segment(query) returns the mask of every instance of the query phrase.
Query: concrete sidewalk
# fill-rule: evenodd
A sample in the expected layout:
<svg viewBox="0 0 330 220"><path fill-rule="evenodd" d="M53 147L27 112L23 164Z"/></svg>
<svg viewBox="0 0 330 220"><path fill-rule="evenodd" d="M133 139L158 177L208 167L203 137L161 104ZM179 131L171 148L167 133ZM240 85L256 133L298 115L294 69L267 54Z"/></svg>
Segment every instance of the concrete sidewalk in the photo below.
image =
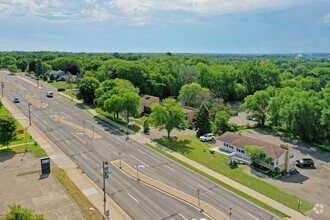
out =
<svg viewBox="0 0 330 220"><path fill-rule="evenodd" d="M103 213L104 208L103 203L103 193L102 189L95 184L89 177L81 171L74 162L63 152L33 123L29 127L29 121L27 117L12 103L5 97L3 97L2 100L3 105L7 108L23 127L27 127L27 130L34 139L38 141L39 145L45 150L48 155L56 165L66 171L66 172L69 177L74 183L85 195L94 206ZM110 219L132 219L107 195L107 202L106 206L108 211L110 208Z"/></svg>
<svg viewBox="0 0 330 220"><path fill-rule="evenodd" d="M10 145L7 147L8 146L0 147L0 149L12 148L13 147L20 146L28 144L34 144L34 142L26 142L28 143L23 143L14 145Z"/></svg>

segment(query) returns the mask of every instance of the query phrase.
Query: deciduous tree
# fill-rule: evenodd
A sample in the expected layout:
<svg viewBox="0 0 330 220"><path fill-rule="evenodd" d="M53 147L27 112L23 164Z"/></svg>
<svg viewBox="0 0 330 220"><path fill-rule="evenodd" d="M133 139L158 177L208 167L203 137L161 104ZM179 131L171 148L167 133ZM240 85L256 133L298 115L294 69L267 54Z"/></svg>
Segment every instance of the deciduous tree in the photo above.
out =
<svg viewBox="0 0 330 220"><path fill-rule="evenodd" d="M164 100L164 104L163 106L159 104L154 104L152 107L152 112L150 116L150 122L161 130L165 129L166 130L168 134L168 138L170 138L170 134L173 129L175 128L179 130L183 130L187 128L188 125L186 113L184 112L180 102L176 103L177 102L173 99L166 99Z"/></svg>
<svg viewBox="0 0 330 220"><path fill-rule="evenodd" d="M16 130L17 126L13 117L3 117L1 118L0 119L0 144L5 145L3 146L7 145L8 148L8 146L11 141L15 140L16 136L16 133L13 132Z"/></svg>
<svg viewBox="0 0 330 220"><path fill-rule="evenodd" d="M179 93L179 100L185 105L187 105L191 107L196 107L198 108L201 104L206 103L209 99L210 94L209 93L209 89L205 88L203 88L197 83L192 83L190 84L184 85L181 89Z"/></svg>
<svg viewBox="0 0 330 220"><path fill-rule="evenodd" d="M80 86L78 90L77 96L78 98L82 98L86 103L93 103L93 101L95 97L95 91L99 86L100 83L99 82L96 78L92 77L86 77L82 79Z"/></svg>
<svg viewBox="0 0 330 220"><path fill-rule="evenodd" d="M18 205L14 203L15 204L9 205L8 205L11 211L7 214L5 215L3 219L6 220L44 220L44 218L42 214L40 215L34 215L34 210L22 207L21 205Z"/></svg>

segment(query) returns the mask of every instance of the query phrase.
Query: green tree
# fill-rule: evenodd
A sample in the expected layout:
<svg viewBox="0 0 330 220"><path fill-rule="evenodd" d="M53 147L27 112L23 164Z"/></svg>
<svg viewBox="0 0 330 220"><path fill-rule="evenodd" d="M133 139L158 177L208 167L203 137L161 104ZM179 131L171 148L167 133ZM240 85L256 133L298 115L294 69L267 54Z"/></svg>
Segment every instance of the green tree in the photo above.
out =
<svg viewBox="0 0 330 220"><path fill-rule="evenodd" d="M93 103L95 96L94 94L96 89L98 88L100 83L99 82L96 78L92 77L84 77L81 82L78 90L77 97L84 100L84 102L89 103Z"/></svg>
<svg viewBox="0 0 330 220"><path fill-rule="evenodd" d="M267 92L263 90L262 91L258 91L256 92L252 95L247 96L244 100L245 100L245 103L240 106L240 109L244 111L245 110L247 110L247 114L248 113L252 112L252 117L256 118L257 122L264 126L267 118L267 114L266 109L268 105L269 98L270 98Z"/></svg>
<svg viewBox="0 0 330 220"><path fill-rule="evenodd" d="M55 78L54 74L51 74L50 76L50 80L55 80Z"/></svg>
<svg viewBox="0 0 330 220"><path fill-rule="evenodd" d="M104 108L107 112L112 113L114 114L114 118L115 118L115 114L118 119L119 118L119 114L124 111L124 101L123 97L115 94L108 99L104 101Z"/></svg>
<svg viewBox="0 0 330 220"><path fill-rule="evenodd" d="M24 208L20 205L18 205L14 203L15 204L9 205L8 205L11 211L7 214L5 215L3 219L6 220L44 220L44 218L42 214L40 215L34 215L34 210L26 208Z"/></svg>
<svg viewBox="0 0 330 220"><path fill-rule="evenodd" d="M135 115L138 111L138 109L141 97L137 94L129 91L122 94L123 100L123 108L126 110L127 114L127 123L129 123L129 119L130 115Z"/></svg>
<svg viewBox="0 0 330 220"><path fill-rule="evenodd" d="M12 73L16 73L17 72L17 68L15 64L11 64L13 65L8 65L7 69L8 67L8 70Z"/></svg>
<svg viewBox="0 0 330 220"><path fill-rule="evenodd" d="M0 98L0 110L3 106L3 104Z"/></svg>
<svg viewBox="0 0 330 220"><path fill-rule="evenodd" d="M37 77L41 76L43 74L42 69L42 63L40 59L37 59L35 68L35 72Z"/></svg>
<svg viewBox="0 0 330 220"><path fill-rule="evenodd" d="M245 147L245 151L248 156L250 159L253 165L257 164L261 161L264 156L264 154L262 148L259 147L255 145L248 145L246 146Z"/></svg>
<svg viewBox="0 0 330 220"><path fill-rule="evenodd" d="M16 139L16 133L13 132L16 130L17 126L13 117L3 117L1 118L0 119L0 144L4 146L7 145L7 148L10 142Z"/></svg>
<svg viewBox="0 0 330 220"><path fill-rule="evenodd" d="M212 129L213 133L219 135L225 133L225 132L230 130L230 127L228 122L230 118L230 115L223 111L218 111L220 112L217 112L215 117L215 121L216 122L212 123Z"/></svg>
<svg viewBox="0 0 330 220"><path fill-rule="evenodd" d="M200 136L207 133L211 132L211 126L209 112L205 104L202 104L196 114L194 118L194 126L197 131L197 136Z"/></svg>
<svg viewBox="0 0 330 220"><path fill-rule="evenodd" d="M10 56L6 56L1 59L1 64L2 68L8 68L9 64L10 65L16 64L16 59L14 57Z"/></svg>
<svg viewBox="0 0 330 220"><path fill-rule="evenodd" d="M150 122L161 130L165 129L166 130L168 134L168 138L170 138L170 134L173 129L175 128L179 130L183 130L187 128L188 125L186 113L184 112L180 102L176 103L175 99L165 99L163 103L165 104L163 106L159 104L154 104L152 107L152 112L149 118L150 118Z"/></svg>
<svg viewBox="0 0 330 220"><path fill-rule="evenodd" d="M198 107L202 104L207 102L209 99L210 94L209 93L209 89L203 88L198 83L194 83L193 81L193 83L185 85L182 87L179 93L179 100L185 105L187 105L191 107Z"/></svg>
<svg viewBox="0 0 330 220"><path fill-rule="evenodd" d="M16 64L18 69L19 69L23 72L27 70L29 64L27 60L25 59L21 59L17 60Z"/></svg>

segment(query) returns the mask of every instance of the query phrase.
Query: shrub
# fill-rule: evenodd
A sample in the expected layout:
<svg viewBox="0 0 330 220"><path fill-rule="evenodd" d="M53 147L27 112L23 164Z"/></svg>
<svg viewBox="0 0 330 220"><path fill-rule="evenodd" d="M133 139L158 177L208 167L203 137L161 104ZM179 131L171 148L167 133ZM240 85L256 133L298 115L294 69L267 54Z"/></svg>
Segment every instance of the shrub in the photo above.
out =
<svg viewBox="0 0 330 220"><path fill-rule="evenodd" d="M50 80L55 80L55 77L52 73L50 76Z"/></svg>

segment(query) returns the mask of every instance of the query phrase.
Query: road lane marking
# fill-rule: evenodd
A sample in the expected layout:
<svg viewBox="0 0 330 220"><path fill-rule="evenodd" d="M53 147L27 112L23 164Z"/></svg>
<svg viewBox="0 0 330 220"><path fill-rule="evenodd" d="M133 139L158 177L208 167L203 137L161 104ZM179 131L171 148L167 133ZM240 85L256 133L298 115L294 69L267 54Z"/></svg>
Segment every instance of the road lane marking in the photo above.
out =
<svg viewBox="0 0 330 220"><path fill-rule="evenodd" d="M71 143L67 140L65 140L67 143L71 145Z"/></svg>
<svg viewBox="0 0 330 220"><path fill-rule="evenodd" d="M143 164L147 167L150 167L147 165L143 162L135 157L131 155L130 156L138 161L142 164Z"/></svg>
<svg viewBox="0 0 330 220"><path fill-rule="evenodd" d="M178 172L167 165L164 166L171 170L175 172Z"/></svg>
<svg viewBox="0 0 330 220"><path fill-rule="evenodd" d="M260 220L258 218L247 212L247 214L257 220Z"/></svg>
<svg viewBox="0 0 330 220"><path fill-rule="evenodd" d="M137 150L143 154L146 154L144 152L139 149L136 148L136 150Z"/></svg>
<svg viewBox="0 0 330 220"><path fill-rule="evenodd" d="M189 220L187 218L182 215L183 214L178 213L179 216L186 220Z"/></svg>
<svg viewBox="0 0 330 220"><path fill-rule="evenodd" d="M205 187L199 184L200 187L204 189L208 192L212 192L210 193L215 194L214 192L213 192L209 189L208 189Z"/></svg>
<svg viewBox="0 0 330 220"><path fill-rule="evenodd" d="M87 158L84 154L81 154L86 160Z"/></svg>
<svg viewBox="0 0 330 220"><path fill-rule="evenodd" d="M139 203L137 199L134 198L131 194L127 192L128 195L134 200L138 203Z"/></svg>
<svg viewBox="0 0 330 220"><path fill-rule="evenodd" d="M82 142L86 144L86 142L84 141L73 133L74 132L71 132L72 134L73 135Z"/></svg>

